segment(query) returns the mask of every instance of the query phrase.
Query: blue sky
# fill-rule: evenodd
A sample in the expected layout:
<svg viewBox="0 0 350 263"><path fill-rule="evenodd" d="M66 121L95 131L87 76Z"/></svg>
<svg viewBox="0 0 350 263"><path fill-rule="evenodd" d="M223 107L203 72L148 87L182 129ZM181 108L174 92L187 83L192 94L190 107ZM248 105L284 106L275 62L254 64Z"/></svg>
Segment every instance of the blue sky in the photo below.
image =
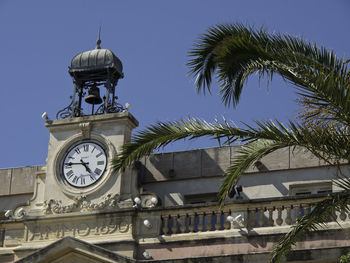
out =
<svg viewBox="0 0 350 263"><path fill-rule="evenodd" d="M292 34L335 50L339 56L350 57L349 13L350 9L350 2L346 0L329 1L321 0L267 1L255 0L239 1L187 0L167 1L163 0L133 1L95 1L85 0L65 1L33 1L0 0L0 60L1 92L0 115L1 120L0 137L1 148L0 159L0 168L45 164L49 135L40 116L45 110L51 118L55 117L57 111L69 104L69 98L73 90L72 81L67 71L71 60L77 53L94 48L99 25L102 25L102 47L111 49L123 62L125 78L119 81L116 92L122 104L129 102L132 106L131 112L140 122L139 130L159 120L172 120L196 116L210 120L223 116L227 119L249 122L256 120L278 119L284 121L295 118L296 109L294 89L276 77L267 89L264 79L259 83L256 77L249 78L239 106L235 109L223 107L214 85L212 95L198 95L186 68L187 54L197 37L209 27L218 23L229 23L240 22L258 27L263 26L269 31ZM166 148L167 151L182 150L216 145L215 141L201 140L197 142L179 143Z"/></svg>

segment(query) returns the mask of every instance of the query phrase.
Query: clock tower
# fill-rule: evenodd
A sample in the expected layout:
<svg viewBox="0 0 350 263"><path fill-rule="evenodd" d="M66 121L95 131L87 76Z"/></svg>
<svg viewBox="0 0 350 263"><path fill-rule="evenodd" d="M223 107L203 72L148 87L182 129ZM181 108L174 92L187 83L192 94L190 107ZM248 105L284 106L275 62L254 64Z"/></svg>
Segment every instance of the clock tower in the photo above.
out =
<svg viewBox="0 0 350 263"><path fill-rule="evenodd" d="M115 172L112 167L112 161L116 156L122 145L130 141L132 130L138 126L138 122L129 111L128 104L124 107L119 103L115 92L118 81L124 77L122 64L118 57L109 49L102 49L98 37L96 49L82 52L73 57L69 67L69 73L73 80L73 91L69 104L57 113L56 120L52 120L44 113L45 125L50 134L46 163L36 173L33 197L25 203L19 204L9 212L9 220L1 225L0 229L6 229L3 240L6 248L13 248L12 255L17 259L28 257L29 262L33 262L30 255L44 251L38 249L45 248L50 249L55 241L64 252L53 255L53 258L63 258L54 262L128 262L136 256L138 246L135 233L156 233L160 226L154 217L146 217L155 226L151 229L139 227L146 218L138 216L139 210L135 205L134 200L140 199L147 208L147 200L154 198L153 194L139 193L136 168L131 168L122 173ZM108 251L125 261L100 259L95 252L102 247L106 249L103 253L107 259L110 255ZM82 245L87 246L85 253L76 247ZM53 262L49 256L42 261L34 262ZM68 251L63 247L68 246Z"/></svg>
<svg viewBox="0 0 350 263"><path fill-rule="evenodd" d="M111 163L122 145L130 140L132 130L137 127L138 122L127 109L117 102L118 98L115 93L118 80L124 77L122 64L118 57L109 49L102 49L100 45L101 41L98 37L96 49L79 53L72 60L68 71L73 80L73 92L69 105L58 112L56 116L57 120L51 120L47 119L45 125L50 133L46 171L42 175L38 175L38 181L34 198L30 202L30 206L26 208L26 215L39 216L45 214L58 214L89 211L113 211L123 208L133 207L133 197L137 196L136 179L136 173L130 170L120 174L113 171Z"/></svg>

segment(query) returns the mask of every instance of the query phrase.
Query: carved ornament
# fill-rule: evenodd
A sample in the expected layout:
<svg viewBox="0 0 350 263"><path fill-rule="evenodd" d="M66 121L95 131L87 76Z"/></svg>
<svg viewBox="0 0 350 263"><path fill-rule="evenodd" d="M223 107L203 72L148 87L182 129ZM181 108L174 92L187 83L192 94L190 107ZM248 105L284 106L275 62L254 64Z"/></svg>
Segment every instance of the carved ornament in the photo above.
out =
<svg viewBox="0 0 350 263"><path fill-rule="evenodd" d="M79 126L81 130L82 136L85 138L90 138L92 125L91 124L90 122L84 122L86 123L81 123Z"/></svg>
<svg viewBox="0 0 350 263"><path fill-rule="evenodd" d="M93 203L90 201L86 200L86 196L84 195L77 197L75 197L73 203L66 205L62 205L62 200L56 200L52 199L44 201L44 214L57 214L68 213L78 211L92 211L99 210L107 208L112 208L117 207L121 197L117 194L113 195L111 194L107 194L100 203Z"/></svg>

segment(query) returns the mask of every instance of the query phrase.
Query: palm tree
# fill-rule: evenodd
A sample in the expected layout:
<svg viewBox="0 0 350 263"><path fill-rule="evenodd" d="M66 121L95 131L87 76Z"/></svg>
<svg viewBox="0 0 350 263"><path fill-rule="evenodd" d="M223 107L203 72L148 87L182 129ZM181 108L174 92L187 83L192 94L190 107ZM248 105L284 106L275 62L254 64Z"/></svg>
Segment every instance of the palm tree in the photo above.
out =
<svg viewBox="0 0 350 263"><path fill-rule="evenodd" d="M336 165L341 161L350 159L349 125L350 121L350 73L347 67L347 61L337 58L334 52L289 35L270 34L262 29L257 30L240 24L218 25L208 29L198 40L189 54L190 73L194 76L197 92L211 91L212 77L218 81L223 104L237 106L246 79L253 73L270 78L275 74L282 76L284 80L294 85L299 96L300 110L298 121L291 121L286 125L276 121L256 121L254 125L241 124L238 126L225 120L211 123L198 119L187 119L169 122L159 122L134 135L131 142L124 145L114 162L114 168L119 171L123 171L135 161L172 142L182 139L193 139L204 136L220 140L223 145L229 145L237 141L243 144L239 152L225 173L225 179L219 191L220 205L224 204L226 196L248 167L266 155L284 147L304 147L320 159ZM279 242L272 253L271 262L278 262L300 236L323 225L335 211L343 210L349 211L347 206L350 201L350 184L346 177L341 175L338 184L345 190L333 194L315 206L311 213L300 218L287 234Z"/></svg>

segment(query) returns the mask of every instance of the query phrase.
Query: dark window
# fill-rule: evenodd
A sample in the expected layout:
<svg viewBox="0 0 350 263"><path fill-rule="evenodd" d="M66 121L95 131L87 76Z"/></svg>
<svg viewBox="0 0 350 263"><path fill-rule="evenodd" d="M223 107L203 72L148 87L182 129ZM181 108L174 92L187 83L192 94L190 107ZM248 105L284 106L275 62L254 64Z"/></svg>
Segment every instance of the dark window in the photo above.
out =
<svg viewBox="0 0 350 263"><path fill-rule="evenodd" d="M208 193L204 194L184 195L184 203L187 204L194 204L205 203L218 202L218 198L217 193Z"/></svg>

